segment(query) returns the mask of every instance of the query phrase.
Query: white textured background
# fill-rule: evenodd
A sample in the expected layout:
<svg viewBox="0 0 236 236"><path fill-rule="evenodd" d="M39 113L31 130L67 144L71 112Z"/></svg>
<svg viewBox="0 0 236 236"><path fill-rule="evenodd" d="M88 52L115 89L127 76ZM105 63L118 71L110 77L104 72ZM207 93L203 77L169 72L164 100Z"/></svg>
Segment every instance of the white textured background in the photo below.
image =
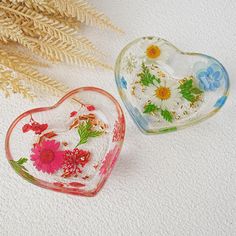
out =
<svg viewBox="0 0 236 236"><path fill-rule="evenodd" d="M127 127L126 140L119 160L109 180L100 193L94 198L86 198L66 195L42 189L26 182L12 170L6 160L3 144L7 128L13 119L25 110L42 105L48 105L52 104L52 98L44 98L33 104L24 100L17 96L7 100L0 95L0 147L1 151L0 168L0 235L22 235L26 236L43 235L186 235L236 236L236 230L236 91L236 0L203 0L199 1L187 0L92 0L93 4L112 18L112 20L126 31L126 35L120 36L108 31L103 32L93 28L85 28L85 32L96 44L100 48L109 54L108 60L114 62L119 51L130 41L137 37L147 35L157 35L170 41L182 50L202 52L218 58L228 70L231 80L231 91L229 99L221 112L209 120L191 128L178 132L156 136L146 136L141 134L130 118L126 111ZM90 70L73 67L59 66L47 72L73 88L85 85L94 85L107 90L115 96L120 101L115 84L113 73L100 70ZM16 145L24 145L21 140L16 140Z"/></svg>

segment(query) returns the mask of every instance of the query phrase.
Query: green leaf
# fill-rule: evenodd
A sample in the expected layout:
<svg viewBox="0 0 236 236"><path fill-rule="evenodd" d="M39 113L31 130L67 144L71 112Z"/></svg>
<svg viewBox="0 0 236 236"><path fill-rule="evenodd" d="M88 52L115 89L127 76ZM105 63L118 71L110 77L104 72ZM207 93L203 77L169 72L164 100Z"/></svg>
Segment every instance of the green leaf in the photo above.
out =
<svg viewBox="0 0 236 236"><path fill-rule="evenodd" d="M28 159L23 157L24 158L20 158L17 162L16 160L17 164L22 165L28 161Z"/></svg>
<svg viewBox="0 0 236 236"><path fill-rule="evenodd" d="M173 117L172 113L165 109L166 110L161 110L161 115L166 121L171 122L173 121Z"/></svg>
<svg viewBox="0 0 236 236"><path fill-rule="evenodd" d="M89 137L89 132L87 132L91 129L90 125L91 127L91 123L88 121L89 122L84 122L79 125L78 129L78 133L80 137L80 141L77 145L77 146L81 144L83 144L87 142Z"/></svg>
<svg viewBox="0 0 236 236"><path fill-rule="evenodd" d="M16 161L12 160L10 160L10 162L14 170L18 173L21 173L19 172L23 169L22 168L19 164L18 165Z"/></svg>
<svg viewBox="0 0 236 236"><path fill-rule="evenodd" d="M176 131L177 129L177 127L172 127L168 128L162 128L158 131L161 133L164 133Z"/></svg>
<svg viewBox="0 0 236 236"><path fill-rule="evenodd" d="M183 97L187 100L191 102L194 102L195 100L195 96L190 93L184 92L183 94L182 92Z"/></svg>
<svg viewBox="0 0 236 236"><path fill-rule="evenodd" d="M156 78L156 76L151 74L149 69L143 62L142 65L142 72L139 74L138 75L141 79L140 78L140 83L144 86L149 86L149 85L154 83L154 81L158 81L156 82L160 83L160 79Z"/></svg>
<svg viewBox="0 0 236 236"><path fill-rule="evenodd" d="M76 146L76 147L82 144L83 144L87 143L89 138L92 137L97 137L103 134L103 131L91 130L92 129L92 125L90 121L88 119L88 121L81 123L78 128L78 133L80 137L80 141L79 142Z"/></svg>
<svg viewBox="0 0 236 236"><path fill-rule="evenodd" d="M196 88L191 89L191 92L195 94L201 94L203 92L201 90L195 87Z"/></svg>
<svg viewBox="0 0 236 236"><path fill-rule="evenodd" d="M191 78L190 80L186 80L181 86L180 84L180 88L183 89L190 90L188 89L192 88L192 84L193 82Z"/></svg>
<svg viewBox="0 0 236 236"><path fill-rule="evenodd" d="M103 131L92 131L89 133L89 137L97 137L102 135L103 133Z"/></svg>
<svg viewBox="0 0 236 236"><path fill-rule="evenodd" d="M158 110L158 108L155 104L151 103L149 103L144 106L144 110L143 113L150 113L154 112Z"/></svg>
<svg viewBox="0 0 236 236"><path fill-rule="evenodd" d="M76 145L76 147L82 144L84 144L88 142L88 136L82 136L81 134L80 138L80 142Z"/></svg>
<svg viewBox="0 0 236 236"><path fill-rule="evenodd" d="M22 176L28 181L32 183L36 182L35 181L35 178L31 175L28 173L27 174L28 170L22 165L28 161L28 159L26 158L21 158L17 161L13 160L10 160L10 162L13 168L16 172Z"/></svg>
<svg viewBox="0 0 236 236"><path fill-rule="evenodd" d="M197 94L198 95L202 93L202 91L196 87L193 87L193 80L191 79L189 80L184 81L184 83L179 86L179 88L181 91L182 97L191 102L195 102L198 98Z"/></svg>
<svg viewBox="0 0 236 236"><path fill-rule="evenodd" d="M17 161L13 160L10 160L10 162L17 173L18 173L23 170L28 171L28 170L22 165L28 161L28 159L26 158L21 158Z"/></svg>

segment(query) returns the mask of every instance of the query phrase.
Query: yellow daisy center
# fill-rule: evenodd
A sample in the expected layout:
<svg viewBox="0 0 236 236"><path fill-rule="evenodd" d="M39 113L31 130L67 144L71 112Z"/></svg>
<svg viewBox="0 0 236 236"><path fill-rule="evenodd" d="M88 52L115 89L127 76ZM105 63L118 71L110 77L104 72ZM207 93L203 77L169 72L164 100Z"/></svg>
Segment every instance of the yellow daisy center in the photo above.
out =
<svg viewBox="0 0 236 236"><path fill-rule="evenodd" d="M155 45L151 45L147 47L146 52L146 56L151 59L155 59L159 57L161 53L161 51L159 47Z"/></svg>
<svg viewBox="0 0 236 236"><path fill-rule="evenodd" d="M155 92L156 97L162 100L168 100L171 96L171 92L170 88L166 87L160 87L156 89Z"/></svg>

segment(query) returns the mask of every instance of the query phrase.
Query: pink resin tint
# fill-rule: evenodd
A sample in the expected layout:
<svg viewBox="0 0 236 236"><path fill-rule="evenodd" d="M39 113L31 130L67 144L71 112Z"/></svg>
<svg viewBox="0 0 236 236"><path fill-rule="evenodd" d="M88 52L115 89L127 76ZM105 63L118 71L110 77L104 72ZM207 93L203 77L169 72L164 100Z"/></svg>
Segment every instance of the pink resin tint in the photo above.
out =
<svg viewBox="0 0 236 236"><path fill-rule="evenodd" d="M93 196L97 194L108 178L116 162L121 150L125 134L125 122L124 115L120 106L113 96L101 89L92 87L83 87L74 90L68 93L53 106L33 109L25 112L15 119L8 130L5 143L6 153L9 162L14 170L22 177L28 181L38 186L60 192L85 196ZM16 145L21 139L22 145Z"/></svg>

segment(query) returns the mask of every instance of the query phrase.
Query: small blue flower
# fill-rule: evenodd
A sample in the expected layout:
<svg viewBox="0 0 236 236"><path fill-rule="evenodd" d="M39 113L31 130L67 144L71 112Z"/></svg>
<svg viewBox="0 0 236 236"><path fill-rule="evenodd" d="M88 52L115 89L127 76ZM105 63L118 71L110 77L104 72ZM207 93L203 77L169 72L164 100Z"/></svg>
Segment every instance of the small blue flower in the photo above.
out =
<svg viewBox="0 0 236 236"><path fill-rule="evenodd" d="M218 88L219 88L221 84L220 82L223 76L222 70L221 70L220 66L215 63L212 64L212 65L205 69L203 69L197 72L197 75L196 75L199 81L199 87L206 91L214 91Z"/></svg>
<svg viewBox="0 0 236 236"><path fill-rule="evenodd" d="M219 108L221 108L224 104L227 98L227 96L223 96L219 98L215 104L214 107Z"/></svg>
<svg viewBox="0 0 236 236"><path fill-rule="evenodd" d="M123 76L122 76L120 80L121 84L121 87L125 89L127 89L127 82Z"/></svg>

